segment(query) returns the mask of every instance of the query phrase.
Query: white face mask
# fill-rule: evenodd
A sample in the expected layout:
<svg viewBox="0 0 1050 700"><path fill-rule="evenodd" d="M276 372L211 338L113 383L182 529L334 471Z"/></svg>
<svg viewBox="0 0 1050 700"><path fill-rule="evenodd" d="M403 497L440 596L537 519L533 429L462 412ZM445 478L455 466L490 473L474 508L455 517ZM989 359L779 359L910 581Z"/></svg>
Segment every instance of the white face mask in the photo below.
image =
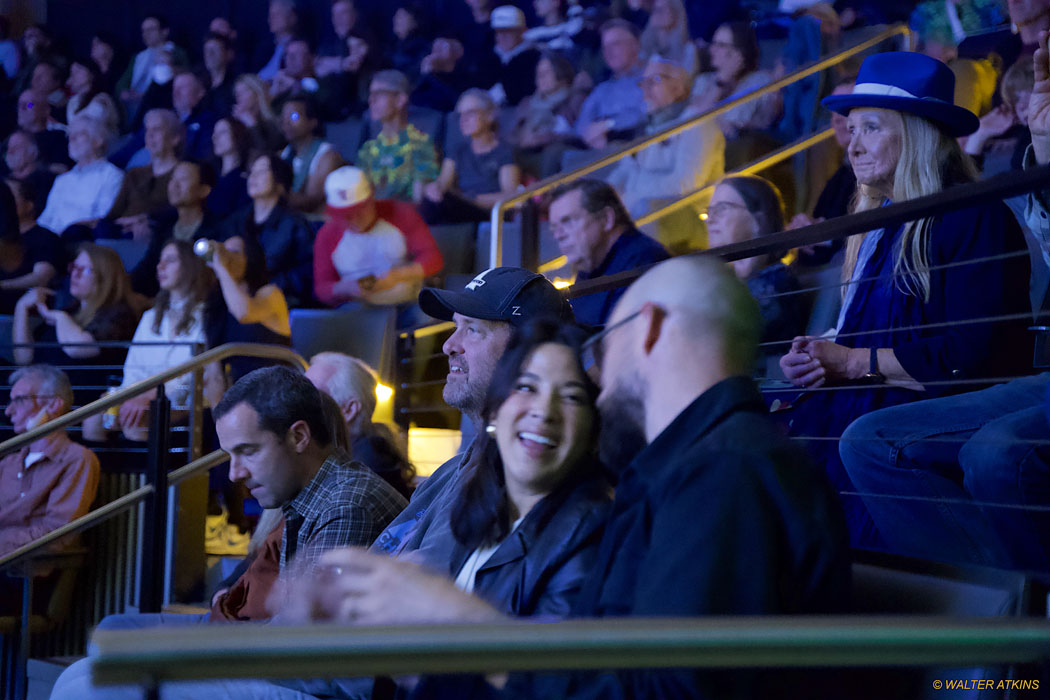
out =
<svg viewBox="0 0 1050 700"><path fill-rule="evenodd" d="M151 73L153 82L159 85L164 85L171 81L174 75L172 67L166 64L159 64L154 66Z"/></svg>
<svg viewBox="0 0 1050 700"><path fill-rule="evenodd" d="M25 430L28 431L40 426L49 421L49 416L47 408L43 408L26 421Z"/></svg>

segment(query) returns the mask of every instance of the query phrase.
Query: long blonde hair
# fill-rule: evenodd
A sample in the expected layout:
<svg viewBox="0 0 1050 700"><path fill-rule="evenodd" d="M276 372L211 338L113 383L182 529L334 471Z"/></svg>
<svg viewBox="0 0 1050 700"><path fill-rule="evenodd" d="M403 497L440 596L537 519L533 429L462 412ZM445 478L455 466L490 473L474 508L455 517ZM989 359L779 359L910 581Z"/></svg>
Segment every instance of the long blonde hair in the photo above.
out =
<svg viewBox="0 0 1050 700"><path fill-rule="evenodd" d="M963 152L957 141L928 120L911 114L887 110L899 130L901 152L894 173L892 202L901 202L936 193L951 185L977 180L977 170L971 158ZM902 293L921 297L925 301L929 301L930 289L930 275L928 255L929 240L934 218L928 217L905 223L901 234L893 270L897 289ZM861 245L868 233L851 236L848 240L842 274L843 281L848 283L852 278ZM867 186L859 184L854 197L853 213L881 207L883 197Z"/></svg>

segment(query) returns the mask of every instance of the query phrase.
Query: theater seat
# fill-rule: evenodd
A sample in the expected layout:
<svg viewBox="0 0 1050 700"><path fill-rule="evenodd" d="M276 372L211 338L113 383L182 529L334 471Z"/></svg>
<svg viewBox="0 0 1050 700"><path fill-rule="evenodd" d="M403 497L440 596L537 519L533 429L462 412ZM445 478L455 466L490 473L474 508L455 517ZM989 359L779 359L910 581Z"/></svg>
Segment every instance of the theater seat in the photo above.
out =
<svg viewBox="0 0 1050 700"><path fill-rule="evenodd" d="M443 257L444 265L441 275L445 288L460 288L476 274L476 262L475 250L476 224L472 223L430 226L430 231ZM454 283L458 280L463 280L458 286Z"/></svg>
<svg viewBox="0 0 1050 700"><path fill-rule="evenodd" d="M308 359L319 352L328 351L340 352L359 358L375 369L384 383L388 385L393 382L397 308L393 307L371 307L356 303L349 303L338 309L295 309L290 312L292 346L299 354Z"/></svg>
<svg viewBox="0 0 1050 700"><path fill-rule="evenodd" d="M360 118L352 116L341 122L333 122L325 125L325 140L332 143L341 156L349 163L355 163L358 150L363 141L365 125Z"/></svg>
<svg viewBox="0 0 1050 700"><path fill-rule="evenodd" d="M103 246L108 247L116 251L120 257L126 271L130 271L134 269L142 259L147 251L149 242L144 240L126 239L97 239L95 242Z"/></svg>

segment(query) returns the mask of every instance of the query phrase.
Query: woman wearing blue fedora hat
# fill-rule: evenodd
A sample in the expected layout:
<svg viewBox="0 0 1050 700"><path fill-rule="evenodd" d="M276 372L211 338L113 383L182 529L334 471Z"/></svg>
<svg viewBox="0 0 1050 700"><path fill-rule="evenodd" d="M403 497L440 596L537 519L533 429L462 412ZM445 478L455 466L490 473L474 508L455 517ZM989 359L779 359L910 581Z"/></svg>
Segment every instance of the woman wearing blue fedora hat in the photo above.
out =
<svg viewBox="0 0 1050 700"><path fill-rule="evenodd" d="M1007 206L998 200L850 237L843 272L842 308L835 328L821 338L797 338L779 362L788 380L805 390L789 411L792 435L814 439L806 442L841 492L855 492L839 457L837 438L854 419L876 409L974 388L973 381L1022 373L1030 350L1024 323L1017 321L973 322L1028 311L1029 266L1023 234ZM953 103L954 75L944 63L918 53L893 52L874 55L864 61L853 93L825 98L826 107L847 117L850 136L848 155L858 182L853 211L866 210L935 193L976 178L976 169L956 140L978 129L978 117ZM842 496L854 546L882 547L881 540L859 497Z"/></svg>

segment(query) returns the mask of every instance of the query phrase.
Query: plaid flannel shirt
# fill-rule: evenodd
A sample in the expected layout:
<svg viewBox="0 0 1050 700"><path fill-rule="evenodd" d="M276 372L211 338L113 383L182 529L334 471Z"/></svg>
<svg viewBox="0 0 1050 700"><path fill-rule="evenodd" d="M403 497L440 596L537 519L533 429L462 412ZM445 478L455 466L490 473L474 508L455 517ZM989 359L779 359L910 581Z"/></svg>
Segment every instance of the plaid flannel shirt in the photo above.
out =
<svg viewBox="0 0 1050 700"><path fill-rule="evenodd" d="M295 498L281 508L285 516L285 526L281 543L280 570L285 571L289 557L306 562L306 566L312 568L312 562L323 552L345 546L369 546L383 530L407 505L407 501L390 485L365 466L352 460L347 453L337 450L328 457L314 477Z"/></svg>

